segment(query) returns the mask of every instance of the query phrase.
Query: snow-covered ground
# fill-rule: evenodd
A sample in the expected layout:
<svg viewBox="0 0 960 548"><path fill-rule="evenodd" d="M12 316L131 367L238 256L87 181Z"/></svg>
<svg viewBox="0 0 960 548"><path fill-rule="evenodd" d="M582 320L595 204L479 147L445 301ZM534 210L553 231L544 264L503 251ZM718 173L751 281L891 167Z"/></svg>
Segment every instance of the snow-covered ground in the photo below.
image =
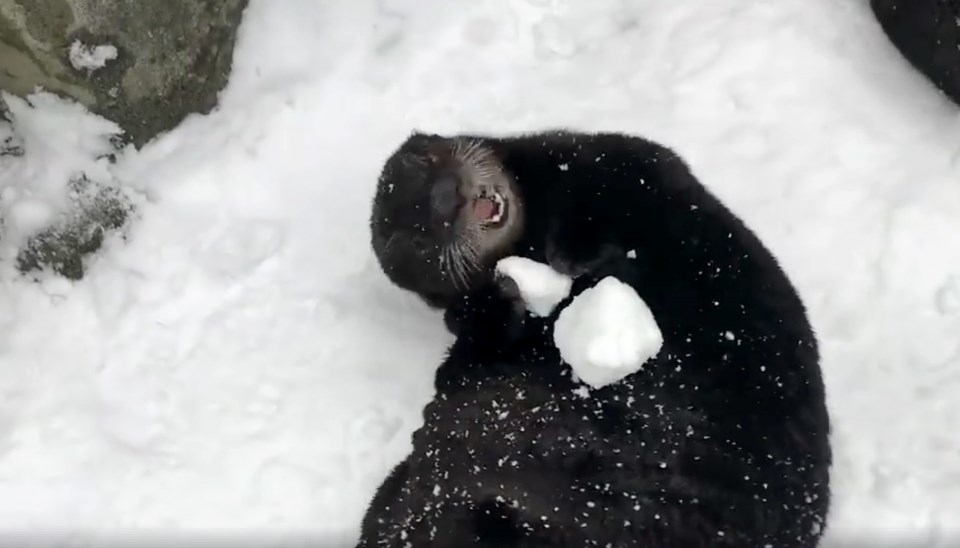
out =
<svg viewBox="0 0 960 548"><path fill-rule="evenodd" d="M79 284L48 277L37 285L15 278L5 257L0 285L0 531L79 535L79 539L142 534L223 534L236 539L297 539L349 546L367 502L386 470L405 453L448 337L438 315L387 283L368 249L368 207L381 162L411 129L500 132L561 126L638 132L677 148L696 171L775 251L803 294L819 332L835 430L834 506L826 545L840 547L878 537L893 545L932 546L960 539L960 122L956 110L905 64L874 23L865 0L418 0L251 0L237 48L235 70L217 113L190 118L174 131L107 168L80 157L109 127L45 100L19 116L32 164L0 168L3 200L43 202L7 208L28 225L47 219L57 202L53 175L86 163L143 192L144 200L126 241L111 239Z"/></svg>

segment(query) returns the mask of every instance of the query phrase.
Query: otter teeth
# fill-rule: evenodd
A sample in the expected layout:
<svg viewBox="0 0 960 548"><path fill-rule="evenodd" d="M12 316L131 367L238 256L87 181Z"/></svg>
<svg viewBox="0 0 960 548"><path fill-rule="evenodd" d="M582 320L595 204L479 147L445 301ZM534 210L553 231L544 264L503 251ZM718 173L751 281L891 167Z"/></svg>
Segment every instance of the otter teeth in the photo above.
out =
<svg viewBox="0 0 960 548"><path fill-rule="evenodd" d="M498 223L501 219L503 215L504 211L504 200L502 196L498 193L493 193L493 199L497 206L497 210L496 214L492 216L488 221L493 224Z"/></svg>

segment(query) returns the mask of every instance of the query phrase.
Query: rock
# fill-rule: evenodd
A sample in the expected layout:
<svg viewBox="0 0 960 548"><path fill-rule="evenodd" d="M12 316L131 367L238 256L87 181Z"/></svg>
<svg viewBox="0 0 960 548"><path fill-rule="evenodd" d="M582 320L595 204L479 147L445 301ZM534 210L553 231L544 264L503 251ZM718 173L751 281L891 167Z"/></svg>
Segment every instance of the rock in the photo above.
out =
<svg viewBox="0 0 960 548"><path fill-rule="evenodd" d="M189 113L208 113L216 104L218 94L228 80L236 34L247 0L165 0L133 2L126 0L0 0L0 87L22 97L34 91L36 86L80 102L93 112L117 123L124 129L128 140L138 147L157 135L174 127Z"/></svg>
<svg viewBox="0 0 960 548"><path fill-rule="evenodd" d="M956 103L960 105L960 0L871 0L871 6L876 17L887 36L909 62L938 88Z"/></svg>
<svg viewBox="0 0 960 548"><path fill-rule="evenodd" d="M5 104L2 96L0 96L0 158L7 156L22 156L23 152L23 147L22 142L16 134L12 130L7 113Z"/></svg>
<svg viewBox="0 0 960 548"><path fill-rule="evenodd" d="M83 175L69 182L71 207L51 226L30 239L21 249L17 257L17 269L24 273L47 267L71 280L80 280L84 273L83 258L101 248L106 232L121 228L134 210L132 203L119 188L92 181Z"/></svg>

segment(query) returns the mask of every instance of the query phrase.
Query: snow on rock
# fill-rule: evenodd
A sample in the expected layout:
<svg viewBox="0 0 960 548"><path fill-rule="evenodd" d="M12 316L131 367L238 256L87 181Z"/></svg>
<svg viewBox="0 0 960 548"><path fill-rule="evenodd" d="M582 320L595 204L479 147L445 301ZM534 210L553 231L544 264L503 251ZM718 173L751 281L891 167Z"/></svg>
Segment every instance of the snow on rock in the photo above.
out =
<svg viewBox="0 0 960 548"><path fill-rule="evenodd" d="M12 125L3 118L2 99L0 99L0 157L7 156L18 156L22 154L22 142L13 130Z"/></svg>
<svg viewBox="0 0 960 548"><path fill-rule="evenodd" d="M27 239L52 223L57 214L64 212L70 204L70 183L81 175L98 180L113 180L107 156L115 151L110 139L121 133L119 126L89 112L80 104L43 92L35 93L25 99L0 91L8 107L11 120L9 142L13 144L15 136L17 154L0 155L0 216L5 220L0 248L8 255Z"/></svg>
<svg viewBox="0 0 960 548"><path fill-rule="evenodd" d="M0 269L28 272L48 268L73 280L83 276L85 258L99 249L105 234L121 227L134 208L133 198L114 176L110 156L117 152L111 140L121 132L113 123L89 113L79 104L45 93L35 93L24 99L9 95L3 97L9 107L9 136L3 139L0 156Z"/></svg>
<svg viewBox="0 0 960 548"><path fill-rule="evenodd" d="M118 51L116 47L109 44L105 44L93 46L86 45L78 39L72 42L69 49L69 57L71 64L75 69L90 72L105 66L108 61L116 59L118 55Z"/></svg>
<svg viewBox="0 0 960 548"><path fill-rule="evenodd" d="M554 325L554 340L562 359L569 364L578 378L595 389L618 381L640 370L646 361L657 355L663 343L663 337L651 311L634 289L613 277L607 277L575 297L569 305L561 312Z"/></svg>
<svg viewBox="0 0 960 548"><path fill-rule="evenodd" d="M527 308L532 314L543 317L549 316L558 303L567 297L571 288L572 282L571 278L552 269L549 265L526 258L513 256L502 259L496 264L496 272L509 277L516 283Z"/></svg>

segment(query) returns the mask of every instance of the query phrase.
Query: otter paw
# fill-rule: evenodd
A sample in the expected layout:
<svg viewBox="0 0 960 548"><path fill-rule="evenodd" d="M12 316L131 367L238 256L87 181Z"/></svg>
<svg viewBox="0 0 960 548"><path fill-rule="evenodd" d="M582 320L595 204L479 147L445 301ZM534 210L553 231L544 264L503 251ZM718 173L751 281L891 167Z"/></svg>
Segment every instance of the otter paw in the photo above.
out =
<svg viewBox="0 0 960 548"><path fill-rule="evenodd" d="M627 256L626 251L613 244L605 244L594 247L570 245L566 243L555 243L559 240L550 240L547 244L545 251L548 264L556 271L574 278L578 278L595 271L610 262Z"/></svg>
<svg viewBox="0 0 960 548"><path fill-rule="evenodd" d="M482 337L490 337L504 330L508 337L516 336L523 324L524 306L515 283L508 279L495 278L469 293L459 297L456 302L444 311L444 321L448 330L455 336L466 334L473 338Z"/></svg>
<svg viewBox="0 0 960 548"><path fill-rule="evenodd" d="M554 325L554 342L563 360L569 364L579 379L593 388L599 388L618 381L641 369L644 363L657 355L663 343L663 337L652 313L645 303L631 287L612 277L608 277L579 294L560 314Z"/></svg>

